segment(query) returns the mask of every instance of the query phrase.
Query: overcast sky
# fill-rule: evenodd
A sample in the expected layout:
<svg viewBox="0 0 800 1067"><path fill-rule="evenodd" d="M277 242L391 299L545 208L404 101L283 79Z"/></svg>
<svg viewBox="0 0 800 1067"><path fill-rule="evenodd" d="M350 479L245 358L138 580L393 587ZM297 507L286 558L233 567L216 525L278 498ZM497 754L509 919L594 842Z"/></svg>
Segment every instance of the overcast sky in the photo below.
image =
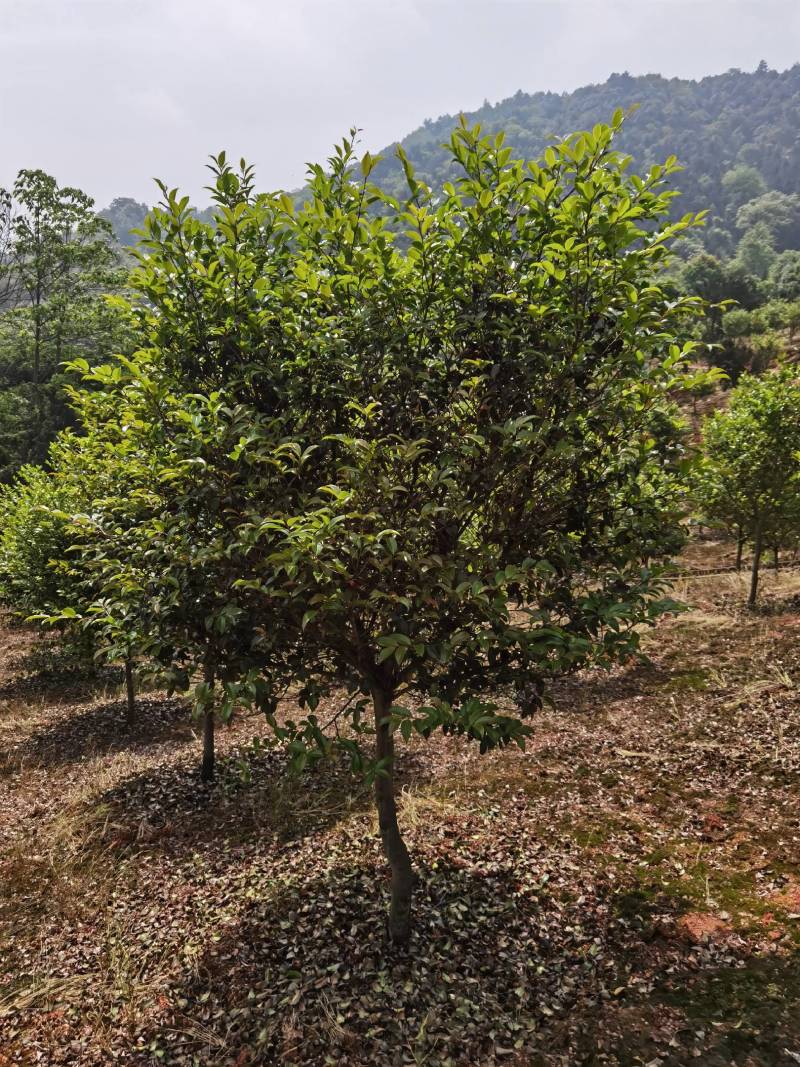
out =
<svg viewBox="0 0 800 1067"><path fill-rule="evenodd" d="M485 99L495 102L518 91L565 90L603 80L614 71L699 77L737 67L751 71L762 58L780 70L800 60L800 0L0 0L0 184L8 184L20 167L43 167L64 183L82 186L103 206L117 195L153 201L153 175L186 189L198 203L205 203L203 165L209 153L224 148L257 164L261 188L296 187L302 182L305 161L325 158L333 141L354 124L361 126L366 147L378 149L416 128L426 118L478 107Z"/></svg>

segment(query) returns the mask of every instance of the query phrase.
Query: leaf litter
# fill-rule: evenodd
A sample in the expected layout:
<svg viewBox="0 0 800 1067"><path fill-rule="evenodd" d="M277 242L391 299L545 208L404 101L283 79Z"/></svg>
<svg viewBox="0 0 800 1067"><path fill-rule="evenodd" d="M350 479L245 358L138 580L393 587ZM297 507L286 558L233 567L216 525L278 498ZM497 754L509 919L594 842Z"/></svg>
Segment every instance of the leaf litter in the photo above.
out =
<svg viewBox="0 0 800 1067"><path fill-rule="evenodd" d="M445 1067L599 1064L784 1064L800 1051L800 671L797 659L799 574L766 575L762 611L743 611L743 578L729 574L698 575L678 589L692 610L662 624L644 641L651 661L560 682L527 750L480 754L457 738L404 745L399 765L401 822L416 866L415 931L407 953L388 948L383 920L388 884L368 790L338 764L289 778L281 751L250 752L259 720L241 718L219 732L220 774L212 786L198 782L198 736L182 703L152 692L141 696L138 727L126 736L121 694L49 686L19 663L26 637L12 630L0 673L0 1064L373 1064Z"/></svg>

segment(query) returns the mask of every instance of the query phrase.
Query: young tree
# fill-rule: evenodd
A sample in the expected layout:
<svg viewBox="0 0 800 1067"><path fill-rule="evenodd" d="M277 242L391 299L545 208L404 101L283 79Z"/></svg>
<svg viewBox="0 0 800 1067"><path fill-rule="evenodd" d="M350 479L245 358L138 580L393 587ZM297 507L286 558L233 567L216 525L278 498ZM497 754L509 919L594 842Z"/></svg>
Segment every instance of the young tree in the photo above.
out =
<svg viewBox="0 0 800 1067"><path fill-rule="evenodd" d="M748 273L740 262L736 261L724 264L711 255L701 254L689 260L681 271L683 284L688 292L701 298L709 304L705 322L705 335L707 340L715 342L722 338L722 318L725 311L735 302L745 309L752 309L760 303L758 279Z"/></svg>
<svg viewBox="0 0 800 1067"><path fill-rule="evenodd" d="M0 189L0 312L13 302L16 281L12 269L11 252L14 227L14 205L10 192L4 189Z"/></svg>
<svg viewBox="0 0 800 1067"><path fill-rule="evenodd" d="M223 405L217 393L206 397L163 396L158 419L145 408L140 414L134 435L145 441L152 460L148 484L129 497L101 510L84 532L84 553L89 555L101 584L102 595L91 608L103 624L118 633L117 650L132 659L133 651L151 661L150 670L171 688L188 692L202 727L201 781L211 781L215 773L215 722L228 721L237 705L257 703L264 686L259 683L263 624L252 607L252 594L242 580L245 571L241 553L234 548L243 516L231 505L236 499L240 473L230 457L244 434L252 431L252 422L241 420ZM139 369L134 367L128 395L134 390Z"/></svg>
<svg viewBox="0 0 800 1067"><path fill-rule="evenodd" d="M236 543L249 513L239 456L243 441L257 438L261 445L275 426L277 452L248 456L247 486L260 500L277 498L276 480L299 460L294 448L281 446L280 421L258 414L272 402L273 386L257 366L265 343L263 294L280 269L280 235L270 241L268 230L274 211L267 199L253 195L251 173L245 168L240 181L226 170L216 188L217 221L212 225L202 222L186 201L162 187L166 203L145 222L148 235L138 253L141 266L133 281L145 298L132 310L143 347L134 357L91 370L85 360L72 363L90 386L82 395L84 425L96 426L100 439L112 437L121 451L117 462L127 465L131 448L146 459L141 489L93 516L83 547L101 578L105 599L94 606L102 618L103 602L113 603L112 617L139 613L140 653L160 666L160 674L173 687L190 691L196 714L203 722L202 780L213 778L215 721L228 719L238 703L273 706L257 673L268 670L262 652L264 623L247 603L254 597L244 581L248 570ZM218 386L235 380L248 404L228 405ZM279 656L280 640L273 634L269 643L272 660ZM110 409L103 395L113 393L116 399Z"/></svg>
<svg viewBox="0 0 800 1067"><path fill-rule="evenodd" d="M739 545L750 541L754 547L748 603L751 608L756 604L761 559L764 547L772 546L776 553L781 546L795 543L800 529L800 385L793 367L784 367L762 377L743 375L738 385L731 393L729 407L708 417L703 430L703 458L697 476L697 497L707 521L735 531Z"/></svg>
<svg viewBox="0 0 800 1067"><path fill-rule="evenodd" d="M107 378L104 389L69 390L81 422L80 432L63 431L50 446L47 469L27 465L12 484L0 490L0 597L18 615L59 629L87 660L122 661L125 670L128 726L133 727L135 719L134 659L146 646L147 605L126 595L120 598L106 581L96 557L110 544L122 543L130 528L146 518L146 488L153 463L136 431L136 412L119 402L120 389L112 389ZM73 369L88 373L85 360Z"/></svg>
<svg viewBox="0 0 800 1067"><path fill-rule="evenodd" d="M75 599L75 588L69 573L68 552L71 539L66 514L85 505L87 501L77 485L57 472L48 472L38 467L30 465L21 469L15 483L0 488L0 597L5 605L22 617L59 610Z"/></svg>

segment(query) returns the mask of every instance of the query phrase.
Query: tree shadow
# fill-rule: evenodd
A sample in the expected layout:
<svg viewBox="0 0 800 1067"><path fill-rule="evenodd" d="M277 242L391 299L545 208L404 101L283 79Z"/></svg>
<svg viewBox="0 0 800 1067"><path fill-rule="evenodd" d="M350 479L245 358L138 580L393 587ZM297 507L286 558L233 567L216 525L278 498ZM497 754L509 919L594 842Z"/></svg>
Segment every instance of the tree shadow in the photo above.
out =
<svg viewBox="0 0 800 1067"><path fill-rule="evenodd" d="M352 814L372 810L372 793L361 777L353 774L346 759L328 760L297 775L289 769L289 758L281 746L254 754L247 745L233 746L218 754L215 781L205 784L199 777L200 749L194 759L185 752L92 797L92 803L101 814L105 825L102 843L118 849L160 849L179 856L207 844L217 848L253 842L266 851L313 833L322 832ZM398 783L425 780L426 774L412 753L399 761Z"/></svg>
<svg viewBox="0 0 800 1067"><path fill-rule="evenodd" d="M0 685L0 701L26 700L40 704L68 704L119 688L124 683L124 673L121 667L110 665L100 666L76 656L63 646L46 643L39 643L12 658L5 666L12 675Z"/></svg>
<svg viewBox="0 0 800 1067"><path fill-rule="evenodd" d="M686 968L675 974L657 974L654 992L638 1000L632 998L583 1022L576 1047L577 1063L605 1062L626 1067L656 1061L664 1067L681 1067L692 1062L711 1067L781 1067L795 1061L800 1051L800 956L795 952L771 958L751 956L692 972Z"/></svg>
<svg viewBox="0 0 800 1067"><path fill-rule="evenodd" d="M605 705L611 701L624 700L670 685L676 676L686 672L668 668L651 661L634 663L609 671L586 671L574 676L562 679L553 686L553 693L556 705L579 709L585 705Z"/></svg>
<svg viewBox="0 0 800 1067"><path fill-rule="evenodd" d="M124 701L118 700L99 703L65 715L10 747L2 754L0 766L9 769L32 763L41 767L56 768L101 754L140 749L173 738L189 737L189 712L185 702L175 699L138 697L136 705L136 722L130 730L126 726L126 706Z"/></svg>
<svg viewBox="0 0 800 1067"><path fill-rule="evenodd" d="M800 594L795 593L785 596L767 595L763 596L752 607L748 608L749 613L756 616L769 617L797 613L800 609Z"/></svg>
<svg viewBox="0 0 800 1067"><path fill-rule="evenodd" d="M618 1061L569 1058L588 1025L603 1029L603 1007L637 967L671 969L688 946L667 951L657 936L620 917L616 888L601 875L561 878L552 858L509 866L480 855L465 856L457 850L417 855L419 878L415 899L415 930L408 951L389 946L384 923L388 877L377 842L353 831L326 842L326 853L300 865L289 850L247 887L249 900L238 920L209 942L192 978L164 991L172 1012L151 1035L168 1058L185 1056L206 1064L241 1063L355 1064L450 1063L464 1066L502 1061L517 1065Z"/></svg>
<svg viewBox="0 0 800 1067"><path fill-rule="evenodd" d="M662 1064L784 1064L783 1047L796 1048L800 1031L798 959L753 959L733 948L707 946L705 960L679 939L668 940L622 919L618 890L603 880L552 889L513 870L447 859L417 863L420 877L415 899L415 930L409 950L400 951L387 944L384 922L388 879L376 843L353 836L319 861L316 876L280 860L267 883L255 883L241 918L207 946L193 977L164 991L172 1009L151 1036L170 1058L185 1056L208 1065L278 1063L359 1065L417 1063L472 1065L640 1064L661 1056Z"/></svg>

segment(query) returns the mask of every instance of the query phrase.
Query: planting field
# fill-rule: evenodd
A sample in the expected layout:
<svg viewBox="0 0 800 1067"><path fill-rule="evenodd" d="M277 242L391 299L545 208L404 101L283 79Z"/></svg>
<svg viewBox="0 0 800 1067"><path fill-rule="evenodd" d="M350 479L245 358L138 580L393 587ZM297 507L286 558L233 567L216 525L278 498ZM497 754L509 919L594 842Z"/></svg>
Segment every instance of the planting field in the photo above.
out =
<svg viewBox="0 0 800 1067"><path fill-rule="evenodd" d="M242 718L219 731L219 773L213 786L198 782L199 738L182 703L153 692L140 697L139 726L127 734L121 678L78 678L22 629L4 632L0 685L0 1064L104 1064L515 1065L790 1065L800 1057L800 570L765 572L759 612L745 612L746 576L726 573L681 579L676 592L691 610L660 623L644 644L651 662L559 682L527 748L489 753L452 738L412 742L399 750L400 820L418 873L413 940L407 953L388 948L384 926L387 877L369 791L343 767L323 765L296 778L286 776L281 751L251 753L260 721ZM687 567L729 565L730 546L703 544L687 556Z"/></svg>

